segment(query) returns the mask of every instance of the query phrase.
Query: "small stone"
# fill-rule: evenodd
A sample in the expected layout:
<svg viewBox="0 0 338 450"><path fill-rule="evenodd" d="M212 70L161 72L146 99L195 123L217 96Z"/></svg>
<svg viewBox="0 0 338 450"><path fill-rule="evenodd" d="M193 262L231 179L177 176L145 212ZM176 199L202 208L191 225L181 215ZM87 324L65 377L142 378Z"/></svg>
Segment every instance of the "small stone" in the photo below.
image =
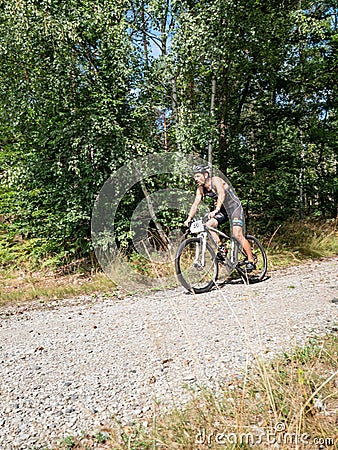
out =
<svg viewBox="0 0 338 450"><path fill-rule="evenodd" d="M44 349L44 347L42 346L37 347L34 351L34 352L43 351Z"/></svg>
<svg viewBox="0 0 338 450"><path fill-rule="evenodd" d="M325 405L322 400L323 399L317 398L316 398L314 402L314 408L318 411L323 411L325 409Z"/></svg>
<svg viewBox="0 0 338 450"><path fill-rule="evenodd" d="M193 376L186 376L185 378L184 376L184 381L189 382L197 381L195 380L197 379Z"/></svg>

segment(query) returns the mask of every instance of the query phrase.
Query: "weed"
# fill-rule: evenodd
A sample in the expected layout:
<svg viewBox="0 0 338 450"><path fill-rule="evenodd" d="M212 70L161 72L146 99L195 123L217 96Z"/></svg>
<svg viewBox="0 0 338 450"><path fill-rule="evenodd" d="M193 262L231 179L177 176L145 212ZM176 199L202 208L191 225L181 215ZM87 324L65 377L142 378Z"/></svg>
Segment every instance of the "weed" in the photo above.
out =
<svg viewBox="0 0 338 450"><path fill-rule="evenodd" d="M68 436L62 440L60 444L65 450L69 450L73 449L77 445L76 442L75 438L72 436Z"/></svg>
<svg viewBox="0 0 338 450"><path fill-rule="evenodd" d="M33 273L21 271L14 271L0 275L0 289L1 293L0 300L0 306L7 304L20 303L25 301L36 300L42 304L46 301L50 300L54 300L86 294L93 294L104 291L107 293L109 288L109 293L110 297L115 295L117 291L116 285L101 272L91 276L79 274L69 275L61 275L51 272L37 272Z"/></svg>
<svg viewBox="0 0 338 450"><path fill-rule="evenodd" d="M109 439L110 441L110 436L106 433L98 432L94 437L98 443L106 443Z"/></svg>

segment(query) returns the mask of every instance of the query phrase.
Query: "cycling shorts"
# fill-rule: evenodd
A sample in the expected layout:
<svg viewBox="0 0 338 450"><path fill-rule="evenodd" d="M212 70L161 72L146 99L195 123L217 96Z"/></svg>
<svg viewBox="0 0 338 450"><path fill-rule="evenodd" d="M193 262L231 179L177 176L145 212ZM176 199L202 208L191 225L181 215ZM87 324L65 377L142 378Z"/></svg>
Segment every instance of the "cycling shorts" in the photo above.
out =
<svg viewBox="0 0 338 450"><path fill-rule="evenodd" d="M243 210L241 206L240 206L231 212L230 220L233 227L234 226L238 226L243 227L244 223L244 217ZM222 208L220 212L217 213L214 217L217 221L219 225L223 224L227 219L227 214L224 208Z"/></svg>

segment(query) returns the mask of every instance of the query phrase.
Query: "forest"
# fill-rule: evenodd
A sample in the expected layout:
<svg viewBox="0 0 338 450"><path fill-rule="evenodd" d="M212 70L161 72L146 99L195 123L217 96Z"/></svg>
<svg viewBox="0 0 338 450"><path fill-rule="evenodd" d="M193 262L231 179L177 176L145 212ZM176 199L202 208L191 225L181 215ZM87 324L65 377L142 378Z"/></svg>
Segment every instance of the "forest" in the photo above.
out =
<svg viewBox="0 0 338 450"><path fill-rule="evenodd" d="M5 266L26 258L36 262L50 257L58 264L92 255L93 249L91 239L91 216L96 198L105 182L116 170L140 157L177 151L211 160L230 180L244 205L248 226L260 235L269 236L282 222L312 220L335 220L338 208L338 4L337 0L320 1L304 0L52 0L0 0L0 243L1 265ZM129 217L147 192L152 193L169 180L150 179L134 189L121 205L117 225L119 245L127 248L130 243ZM159 218L162 227L167 230L178 226L185 218L173 210ZM184 187L194 195L192 180L182 180Z"/></svg>

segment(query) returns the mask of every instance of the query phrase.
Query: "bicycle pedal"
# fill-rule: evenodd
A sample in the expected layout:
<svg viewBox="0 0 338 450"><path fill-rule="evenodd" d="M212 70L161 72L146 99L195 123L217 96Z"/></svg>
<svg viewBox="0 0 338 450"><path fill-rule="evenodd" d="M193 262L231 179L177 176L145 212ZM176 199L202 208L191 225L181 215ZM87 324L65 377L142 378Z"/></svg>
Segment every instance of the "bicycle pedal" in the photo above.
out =
<svg viewBox="0 0 338 450"><path fill-rule="evenodd" d="M250 273L254 271L255 269L256 271L256 267L255 263L249 262L247 262L245 266L245 269L247 273Z"/></svg>

